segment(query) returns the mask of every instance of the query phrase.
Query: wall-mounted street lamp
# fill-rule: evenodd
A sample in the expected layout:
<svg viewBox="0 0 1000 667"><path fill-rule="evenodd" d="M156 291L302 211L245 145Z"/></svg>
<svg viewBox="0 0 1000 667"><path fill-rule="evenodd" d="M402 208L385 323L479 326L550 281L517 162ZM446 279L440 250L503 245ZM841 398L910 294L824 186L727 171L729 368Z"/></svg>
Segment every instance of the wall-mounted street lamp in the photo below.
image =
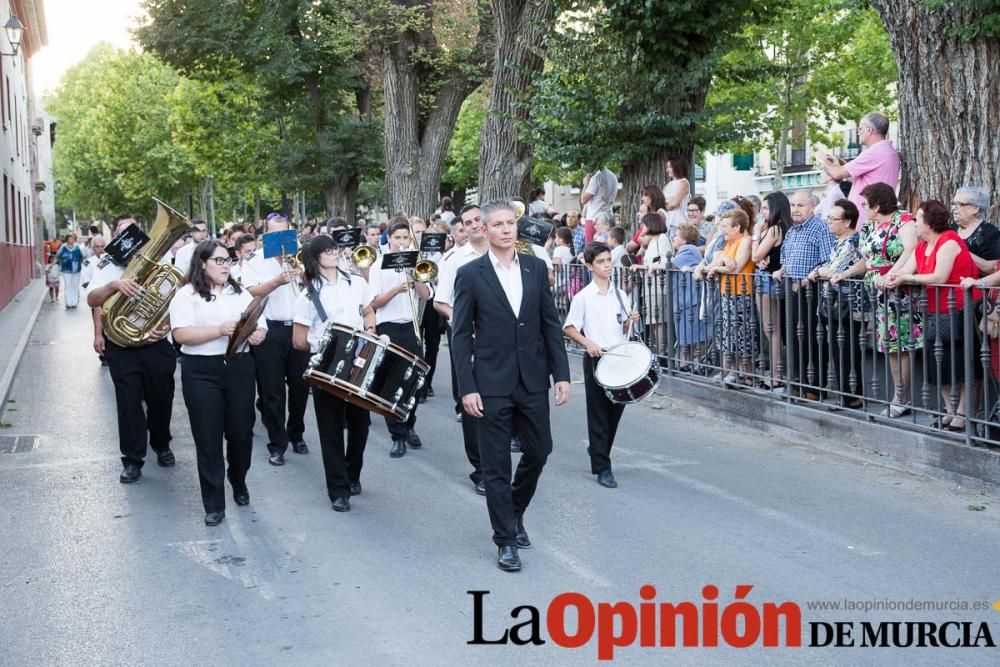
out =
<svg viewBox="0 0 1000 667"><path fill-rule="evenodd" d="M16 56L23 36L24 26L15 15L11 16L4 26L4 30L13 49L11 53L0 52L1 56Z"/></svg>

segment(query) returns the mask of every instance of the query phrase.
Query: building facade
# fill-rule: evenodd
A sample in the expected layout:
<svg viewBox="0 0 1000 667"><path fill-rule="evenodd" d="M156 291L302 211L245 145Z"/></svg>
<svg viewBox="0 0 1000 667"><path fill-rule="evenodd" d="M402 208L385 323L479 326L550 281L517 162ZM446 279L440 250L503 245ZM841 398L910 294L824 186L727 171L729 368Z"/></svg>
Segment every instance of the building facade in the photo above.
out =
<svg viewBox="0 0 1000 667"><path fill-rule="evenodd" d="M12 49L5 32L0 33L0 90L0 118L3 134L0 143L0 159L3 193L0 199L4 215L0 224L0 309L4 308L37 274L40 240L36 220L34 196L36 179L33 174L32 159L36 137L32 131L36 116L36 111L29 63L32 56L47 43L43 0L0 0L0 24L4 24L15 15L25 27L17 53L10 56Z"/></svg>

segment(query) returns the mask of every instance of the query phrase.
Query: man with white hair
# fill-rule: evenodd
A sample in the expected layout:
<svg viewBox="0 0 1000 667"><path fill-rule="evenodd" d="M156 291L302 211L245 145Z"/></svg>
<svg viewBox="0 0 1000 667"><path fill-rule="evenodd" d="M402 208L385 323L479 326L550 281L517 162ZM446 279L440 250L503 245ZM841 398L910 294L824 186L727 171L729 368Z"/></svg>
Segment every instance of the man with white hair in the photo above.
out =
<svg viewBox="0 0 1000 667"><path fill-rule="evenodd" d="M824 155L823 169L835 181L850 180L852 184L848 199L857 206L861 214L858 224L859 230L865 220L866 210L861 193L867 185L880 182L885 183L895 189L899 180L900 168L900 155L888 140L889 121L884 114L873 112L863 117L858 123L858 141L865 148L859 156L850 162L841 165L837 157L831 154Z"/></svg>

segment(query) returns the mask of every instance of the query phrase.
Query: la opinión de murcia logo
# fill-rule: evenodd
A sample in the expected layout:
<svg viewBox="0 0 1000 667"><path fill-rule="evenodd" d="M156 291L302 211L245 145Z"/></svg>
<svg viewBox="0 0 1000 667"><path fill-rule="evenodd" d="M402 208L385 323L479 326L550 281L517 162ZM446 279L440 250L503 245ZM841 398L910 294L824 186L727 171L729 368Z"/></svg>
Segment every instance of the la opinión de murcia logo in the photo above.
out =
<svg viewBox="0 0 1000 667"><path fill-rule="evenodd" d="M468 590L473 602L473 636L468 645L543 645L549 642L566 649L579 649L595 641L598 660L613 660L617 649L638 646L642 648L701 648L732 647L799 648L803 646L802 615L800 605L793 601L753 603L748 601L753 585L736 585L731 601L719 601L719 588L713 584L702 587L702 601L656 601L657 591L651 584L639 588L639 601L595 602L580 592L565 592L554 597L543 611L532 605L515 606L508 615L516 622L508 626L486 620L487 590ZM934 647L995 647L988 623L967 621L938 623L929 621L831 622L809 622L809 647L861 648Z"/></svg>

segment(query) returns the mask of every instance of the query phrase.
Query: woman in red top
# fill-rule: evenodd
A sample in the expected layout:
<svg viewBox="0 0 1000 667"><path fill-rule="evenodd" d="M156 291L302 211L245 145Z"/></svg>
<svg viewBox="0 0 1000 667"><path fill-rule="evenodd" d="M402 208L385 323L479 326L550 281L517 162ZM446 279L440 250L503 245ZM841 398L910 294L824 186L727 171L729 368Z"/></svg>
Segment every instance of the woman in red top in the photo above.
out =
<svg viewBox="0 0 1000 667"><path fill-rule="evenodd" d="M939 384L946 414L939 423L950 431L965 431L964 409L966 389L964 374L963 345L963 311L966 306L964 293L959 286L963 278L978 279L978 270L964 240L949 226L950 216L948 209L938 200L927 200L919 207L916 218L916 231L919 241L914 251L901 269L890 272L889 285L895 287L904 284L926 285L927 301L927 315L924 328L927 374L929 382ZM982 294L978 288L971 291L973 302L978 301ZM957 403L952 399L952 385L957 385ZM931 285L955 285L955 288L935 287ZM936 360L941 350L941 361Z"/></svg>

